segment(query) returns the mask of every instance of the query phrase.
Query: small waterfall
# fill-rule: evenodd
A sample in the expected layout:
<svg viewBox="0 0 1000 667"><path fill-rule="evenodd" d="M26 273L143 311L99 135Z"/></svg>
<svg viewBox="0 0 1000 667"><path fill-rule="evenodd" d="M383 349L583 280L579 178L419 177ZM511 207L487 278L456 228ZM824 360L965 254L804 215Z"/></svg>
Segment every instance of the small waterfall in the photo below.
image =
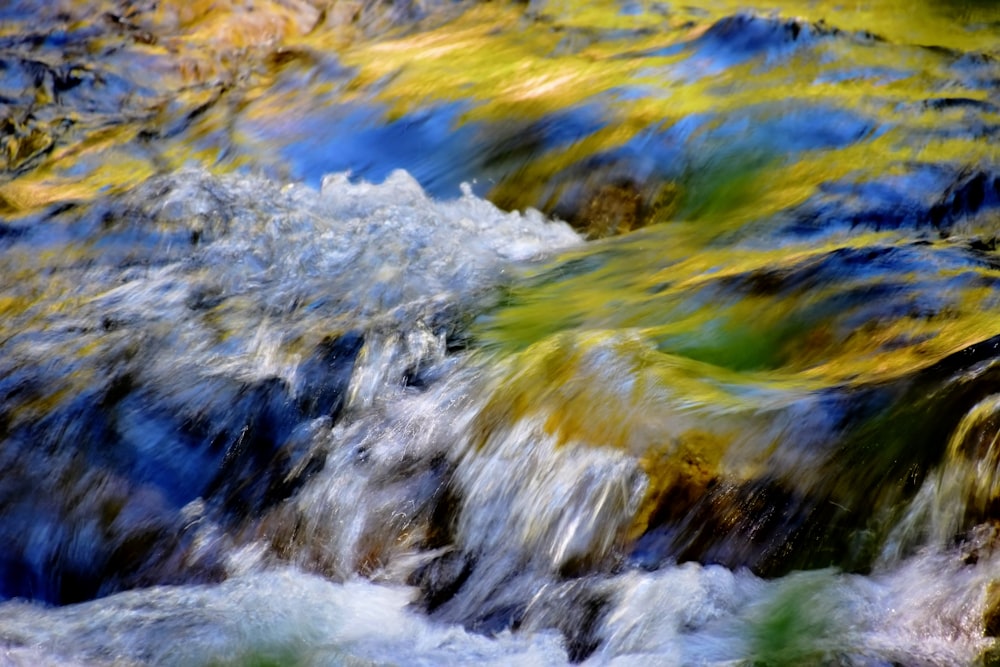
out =
<svg viewBox="0 0 1000 667"><path fill-rule="evenodd" d="M945 456L937 469L930 473L890 534L882 556L885 560L896 561L916 547L927 546L938 549L947 547L963 536L968 541L967 548L974 552L984 549L991 552L994 546L996 528L988 527L996 521L1000 498L1000 394L992 394L981 400L964 414L949 441ZM982 524L978 530L968 533L976 524Z"/></svg>

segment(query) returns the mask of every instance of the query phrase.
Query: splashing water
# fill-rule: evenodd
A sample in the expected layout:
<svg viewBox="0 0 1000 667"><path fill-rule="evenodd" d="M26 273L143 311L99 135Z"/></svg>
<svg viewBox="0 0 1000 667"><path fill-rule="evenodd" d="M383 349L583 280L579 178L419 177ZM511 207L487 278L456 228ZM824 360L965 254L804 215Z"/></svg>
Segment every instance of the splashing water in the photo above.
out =
<svg viewBox="0 0 1000 667"><path fill-rule="evenodd" d="M1000 15L990 3L773 3L750 13L724 2L705 8L639 2L555 3L125 3L94 1L0 8L0 158L0 641L11 664L753 664L936 665L993 664L998 633L997 538L998 291Z"/></svg>

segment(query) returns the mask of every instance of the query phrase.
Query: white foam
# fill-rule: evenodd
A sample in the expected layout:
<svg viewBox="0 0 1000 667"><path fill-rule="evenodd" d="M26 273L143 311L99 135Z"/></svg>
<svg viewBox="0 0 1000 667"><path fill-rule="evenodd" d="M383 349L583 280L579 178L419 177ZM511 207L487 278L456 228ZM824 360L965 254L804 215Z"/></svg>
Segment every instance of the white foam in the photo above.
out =
<svg viewBox="0 0 1000 667"><path fill-rule="evenodd" d="M984 596L993 566L970 568L955 554L928 552L901 563L898 567L866 576L823 570L795 573L773 580L763 580L745 571L732 572L720 567L689 563L648 574L633 572L618 577L611 583L617 602L599 631L604 643L587 664L639 665L644 664L708 665L741 664L758 661L764 664L945 665L971 664L994 641L981 635Z"/></svg>
<svg viewBox="0 0 1000 667"><path fill-rule="evenodd" d="M529 637L506 635L492 639L467 632L460 627L437 625L407 609L413 590L354 580L338 585L291 569L235 577L217 586L159 587L122 593L92 602L54 609L18 602L0 604L0 635L14 664L146 664L169 665L246 664L248 660L267 658L288 664L332 665L406 664L410 665L485 664L558 664L566 661L559 636L546 632Z"/></svg>
<svg viewBox="0 0 1000 667"><path fill-rule="evenodd" d="M0 604L0 636L5 646L6 664L151 664L166 665L241 664L254 657L307 665L405 664L410 665L565 665L568 661L562 638L551 631L504 632L492 637L468 632L459 626L435 622L409 609L413 589L353 579L339 584L291 569L241 574L219 585L162 587L131 591L77 605L53 609L15 601ZM861 577L828 570L797 573L766 582L746 572L689 563L652 573L630 572L603 580L597 587L610 593L613 603L597 631L603 642L586 665L733 665L756 661L767 664L948 665L969 664L994 641L980 636L987 570L965 567L951 555L936 553L913 558L894 570Z"/></svg>

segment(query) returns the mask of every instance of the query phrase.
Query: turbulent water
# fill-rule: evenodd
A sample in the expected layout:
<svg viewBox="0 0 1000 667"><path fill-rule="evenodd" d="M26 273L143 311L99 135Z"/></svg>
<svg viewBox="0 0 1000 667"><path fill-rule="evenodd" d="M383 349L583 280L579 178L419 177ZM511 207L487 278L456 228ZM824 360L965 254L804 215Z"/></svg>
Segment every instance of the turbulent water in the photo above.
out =
<svg viewBox="0 0 1000 667"><path fill-rule="evenodd" d="M1000 210L1000 8L990 2L729 3L561 2L28 2L0 6L0 665L260 664L989 665L1000 660Z"/></svg>

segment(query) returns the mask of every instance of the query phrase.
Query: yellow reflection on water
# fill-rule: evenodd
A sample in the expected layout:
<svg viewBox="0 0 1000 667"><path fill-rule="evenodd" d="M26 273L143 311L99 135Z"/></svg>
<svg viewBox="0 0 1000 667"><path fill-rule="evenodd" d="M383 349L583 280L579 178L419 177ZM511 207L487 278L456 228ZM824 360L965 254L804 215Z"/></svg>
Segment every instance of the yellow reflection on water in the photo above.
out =
<svg viewBox="0 0 1000 667"><path fill-rule="evenodd" d="M753 9L763 15L797 16L857 35L863 42L849 47L836 44L789 55L786 65L761 69L756 62L731 63L704 76L683 63L688 54L676 49L705 32L716 20L746 9L746 3L727 0L698 7L615 1L522 3L470 3L395 24L377 17L378 8L346 3L265 0L251 5L238 1L159 2L152 11L122 10L114 3L92 0L86 3L56 3L40 19L79 28L88 16L104 16L106 31L93 38L92 53L124 49L150 73L144 80L177 117L194 113L192 125L177 141L211 137L217 146L183 150L175 146L152 158L138 174L196 163L227 170L249 162L282 170L274 148L245 141L231 130L237 117L254 99L266 100L286 54L304 50L335 55L343 65L354 69L350 85L337 92L334 103L379 101L387 106L386 121L444 102L462 101L466 106L459 123L502 123L517 119L528 121L602 98L607 118L605 126L557 150L544 151L531 160L520 177L499 183L492 195L509 206L539 205L553 193L540 186L588 157L621 147L652 126L665 130L682 119L701 114L725 114L764 104L782 105L791 100L867 112L884 121L900 120L910 127L961 120L961 109L946 110L939 119L899 112L897 105L939 94L911 72L939 68L925 50L897 51L896 73L880 73L886 63L877 48L862 45L869 32L897 45L934 46L996 53L1000 11L994 3L881 0L877 2L756 2ZM58 188L31 172L11 175L3 187L8 212L43 207L59 199ZM101 147L114 162L114 146L131 144L139 132L157 132L170 122L154 105L110 120L124 129ZM71 172L81 159L65 149L65 141L89 143L106 129L107 122L83 119L74 136L55 139L61 144L41 166L42 170ZM91 175L85 173L64 191L69 200L133 182L129 178L114 184L114 167ZM911 149L930 161L990 150L973 142L954 139ZM767 164L775 190L784 188L787 195L774 202L774 190L759 199L774 209L806 195L800 180L808 154L792 180L772 177L782 164ZM821 162L846 165L888 153L875 144L864 156L825 154ZM252 111L277 116L290 112L277 97ZM329 81L318 78L312 97L329 105ZM985 100L984 90L948 90L948 95ZM831 67L846 57L854 66L830 79ZM713 201L719 192L694 190L693 197ZM228 160L236 146L246 159ZM701 206L701 213L717 214L721 208ZM826 174L812 173L813 183Z"/></svg>

